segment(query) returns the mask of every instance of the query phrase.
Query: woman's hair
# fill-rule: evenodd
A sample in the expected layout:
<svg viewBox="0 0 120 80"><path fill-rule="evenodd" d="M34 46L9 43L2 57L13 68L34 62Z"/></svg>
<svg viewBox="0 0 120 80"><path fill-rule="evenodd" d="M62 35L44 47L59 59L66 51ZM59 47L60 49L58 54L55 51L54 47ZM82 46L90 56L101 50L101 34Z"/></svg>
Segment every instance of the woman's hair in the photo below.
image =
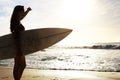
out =
<svg viewBox="0 0 120 80"><path fill-rule="evenodd" d="M11 17L10 26L11 27L16 26L20 24L19 15L20 13L19 12L23 11L24 13L24 6L18 5L14 8L13 13Z"/></svg>

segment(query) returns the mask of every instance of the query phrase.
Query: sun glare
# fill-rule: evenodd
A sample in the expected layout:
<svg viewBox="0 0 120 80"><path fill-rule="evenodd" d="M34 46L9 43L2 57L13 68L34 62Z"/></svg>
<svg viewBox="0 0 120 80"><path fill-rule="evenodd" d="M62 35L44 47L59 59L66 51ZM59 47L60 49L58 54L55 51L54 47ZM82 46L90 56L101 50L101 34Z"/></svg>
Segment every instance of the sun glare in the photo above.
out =
<svg viewBox="0 0 120 80"><path fill-rule="evenodd" d="M90 38L88 33L85 32L87 32L86 29L88 30L92 30L90 29L90 25L88 28L87 22L91 21L92 19L95 15L96 7L95 7L97 2L95 1L97 0L64 0L63 7L62 12L61 10L62 14L62 15L66 21L64 22L69 22L67 23L72 25L69 25L74 27L70 27L73 29L72 35L75 42L73 44L72 40L71 43L68 38L68 40L66 39L67 44L69 41L71 45L89 45L88 43L91 41L88 41L89 39ZM79 39L78 39L79 37L78 36L82 37ZM88 37L83 37L86 36ZM71 40L71 37L70 38Z"/></svg>
<svg viewBox="0 0 120 80"><path fill-rule="evenodd" d="M79 20L82 20L80 21L88 19L95 14L93 14L94 8L95 0L64 0L64 4L63 13L64 17L67 17L69 20L69 18Z"/></svg>

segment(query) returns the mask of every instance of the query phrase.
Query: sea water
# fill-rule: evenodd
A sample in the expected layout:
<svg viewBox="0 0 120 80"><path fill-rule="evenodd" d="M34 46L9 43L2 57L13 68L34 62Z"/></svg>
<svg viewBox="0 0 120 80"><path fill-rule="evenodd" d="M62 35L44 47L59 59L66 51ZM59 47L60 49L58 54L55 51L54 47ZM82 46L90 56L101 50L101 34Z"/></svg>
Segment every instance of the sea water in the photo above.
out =
<svg viewBox="0 0 120 80"><path fill-rule="evenodd" d="M119 50L120 45L118 44L96 44L98 45L86 46L82 47L70 46L60 46L56 45L46 49L42 51L35 52L34 54L27 55L26 58L27 68L41 69L48 70L73 70L90 71L102 71L107 72L105 71L118 72L120 71L120 48ZM1 60L0 62L0 66L8 66L13 67L14 65L14 60L12 59L8 59L6 60Z"/></svg>

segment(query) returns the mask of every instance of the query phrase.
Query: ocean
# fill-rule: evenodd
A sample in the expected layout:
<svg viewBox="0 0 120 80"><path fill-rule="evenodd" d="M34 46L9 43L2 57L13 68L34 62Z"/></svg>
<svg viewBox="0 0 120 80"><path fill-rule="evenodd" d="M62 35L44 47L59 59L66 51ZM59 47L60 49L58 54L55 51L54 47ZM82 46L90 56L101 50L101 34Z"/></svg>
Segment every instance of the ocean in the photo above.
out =
<svg viewBox="0 0 120 80"><path fill-rule="evenodd" d="M26 56L27 69L28 68L33 69L50 70L73 70L88 71L92 71L109 72L120 72L120 43L96 43L98 44L94 44L87 46L63 46L55 45L51 47L41 51L36 52L32 54ZM13 67L14 65L14 60L12 59L8 59L6 60L1 60L0 62L0 66L6 66Z"/></svg>

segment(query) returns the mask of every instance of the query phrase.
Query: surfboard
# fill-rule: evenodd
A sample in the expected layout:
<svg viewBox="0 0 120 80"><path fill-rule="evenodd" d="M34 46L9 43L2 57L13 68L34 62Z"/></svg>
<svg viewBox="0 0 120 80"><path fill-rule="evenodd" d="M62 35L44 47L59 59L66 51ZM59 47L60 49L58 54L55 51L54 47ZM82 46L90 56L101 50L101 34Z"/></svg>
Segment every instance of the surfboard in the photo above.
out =
<svg viewBox="0 0 120 80"><path fill-rule="evenodd" d="M24 55L26 55L36 52L40 50L42 50L51 46L63 39L73 31L71 29L61 28L40 28L42 29L37 29L27 30L23 32L20 33L20 40L21 50ZM15 41L12 34L8 34L8 35L1 36L0 39L0 60L4 59L13 58L15 55L17 49L15 43Z"/></svg>

